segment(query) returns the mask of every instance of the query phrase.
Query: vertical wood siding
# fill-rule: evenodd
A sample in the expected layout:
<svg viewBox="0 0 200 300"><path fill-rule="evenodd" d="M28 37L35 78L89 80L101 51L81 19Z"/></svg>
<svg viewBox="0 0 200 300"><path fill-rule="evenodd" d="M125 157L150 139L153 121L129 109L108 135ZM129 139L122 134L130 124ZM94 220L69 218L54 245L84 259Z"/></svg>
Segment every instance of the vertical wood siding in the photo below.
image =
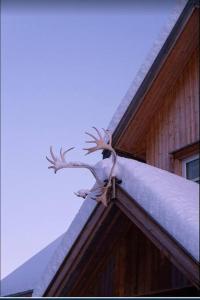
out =
<svg viewBox="0 0 200 300"><path fill-rule="evenodd" d="M191 285L176 267L172 265L169 261L145 236L135 225L130 223L129 230L124 234L120 234L117 242L109 253L107 253L106 258L97 273L96 271L97 265L93 264L91 271L85 274L84 278L88 278L83 287L82 280L70 296L118 296L132 296L151 295L152 292L167 291ZM103 247L109 248L105 243Z"/></svg>
<svg viewBox="0 0 200 300"><path fill-rule="evenodd" d="M199 140L199 53L197 48L192 55L184 70L174 85L163 99L163 103L158 112L151 121L151 125L147 135L146 157L147 163L169 171L173 171L169 153L186 146ZM179 161L178 160L174 162L173 168L177 174L181 174L181 166Z"/></svg>

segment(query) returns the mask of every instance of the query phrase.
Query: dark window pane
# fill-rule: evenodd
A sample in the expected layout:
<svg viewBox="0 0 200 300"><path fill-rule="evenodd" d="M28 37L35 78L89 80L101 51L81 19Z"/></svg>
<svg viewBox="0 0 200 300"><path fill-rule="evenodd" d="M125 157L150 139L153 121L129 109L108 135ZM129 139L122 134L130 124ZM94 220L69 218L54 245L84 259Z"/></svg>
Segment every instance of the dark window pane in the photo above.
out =
<svg viewBox="0 0 200 300"><path fill-rule="evenodd" d="M186 175L187 179L191 179L198 178L199 176L199 159L196 159L190 162L186 163Z"/></svg>

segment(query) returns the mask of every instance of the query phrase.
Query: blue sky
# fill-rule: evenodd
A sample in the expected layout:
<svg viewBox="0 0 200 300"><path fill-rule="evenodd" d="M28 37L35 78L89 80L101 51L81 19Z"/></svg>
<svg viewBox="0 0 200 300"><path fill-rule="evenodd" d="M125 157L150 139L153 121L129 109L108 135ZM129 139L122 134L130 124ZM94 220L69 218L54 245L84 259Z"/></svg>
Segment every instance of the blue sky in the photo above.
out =
<svg viewBox="0 0 200 300"><path fill-rule="evenodd" d="M2 65L1 74L1 122L2 154L1 229L1 242L2 278L61 234L67 229L83 200L74 196L73 192L83 188L90 188L94 181L88 171L75 169L63 170L54 175L52 171L47 169L48 163L45 158L49 151L49 146L53 144L56 151L62 146L68 148L72 146L77 147L67 155L69 160L87 161L94 164L102 158L100 153L85 157L83 150L85 137L84 132L93 126L106 128L116 109L167 20L177 1L144 1L110 1L95 5L88 1L75 1L61 6L61 1L49 1L50 5L45 1L41 2L35 1L35 5L25 6L25 2L2 1L1 54Z"/></svg>

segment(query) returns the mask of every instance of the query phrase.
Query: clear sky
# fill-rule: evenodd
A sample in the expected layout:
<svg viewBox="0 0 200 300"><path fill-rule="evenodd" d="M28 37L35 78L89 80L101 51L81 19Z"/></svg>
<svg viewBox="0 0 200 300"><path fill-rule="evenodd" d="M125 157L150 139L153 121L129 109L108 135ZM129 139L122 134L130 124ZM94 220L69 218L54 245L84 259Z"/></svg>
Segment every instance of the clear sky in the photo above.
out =
<svg viewBox="0 0 200 300"><path fill-rule="evenodd" d="M88 170L66 169L54 175L52 171L47 169L48 163L45 158L52 144L57 152L61 145L66 148L77 147L67 155L69 160L87 161L94 164L101 159L100 153L85 157L83 150L85 137L84 131L90 131L91 126L106 127L138 71L176 4L175 0L157 1L71 1L15 1L3 0L1 10L1 126L1 172L2 179L1 202L1 256L2 278L60 235L67 229L83 201L72 193L82 188L90 188L94 181Z"/></svg>

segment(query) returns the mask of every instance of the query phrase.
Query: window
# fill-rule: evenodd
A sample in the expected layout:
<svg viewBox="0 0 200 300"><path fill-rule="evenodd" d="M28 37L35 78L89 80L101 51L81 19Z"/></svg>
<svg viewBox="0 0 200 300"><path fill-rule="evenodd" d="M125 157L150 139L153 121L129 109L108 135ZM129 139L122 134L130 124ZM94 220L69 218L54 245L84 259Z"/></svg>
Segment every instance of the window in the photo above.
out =
<svg viewBox="0 0 200 300"><path fill-rule="evenodd" d="M199 159L199 155L194 155L188 158L183 160L183 176L188 179L194 181L198 183L200 183L200 172L199 165L200 161Z"/></svg>

